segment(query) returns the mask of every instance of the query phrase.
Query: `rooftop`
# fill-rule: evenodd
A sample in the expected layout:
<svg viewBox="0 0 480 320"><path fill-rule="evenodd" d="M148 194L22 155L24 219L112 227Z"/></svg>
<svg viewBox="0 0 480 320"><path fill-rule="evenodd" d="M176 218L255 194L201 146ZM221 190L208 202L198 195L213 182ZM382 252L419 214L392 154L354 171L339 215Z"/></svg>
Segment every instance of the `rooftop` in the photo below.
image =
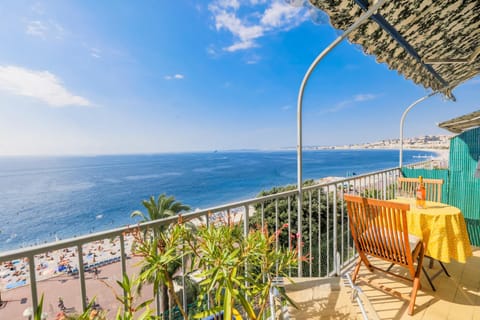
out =
<svg viewBox="0 0 480 320"><path fill-rule="evenodd" d="M461 133L472 128L480 126L480 110L458 117L454 118L450 120L442 122L438 126L445 129L457 134Z"/></svg>

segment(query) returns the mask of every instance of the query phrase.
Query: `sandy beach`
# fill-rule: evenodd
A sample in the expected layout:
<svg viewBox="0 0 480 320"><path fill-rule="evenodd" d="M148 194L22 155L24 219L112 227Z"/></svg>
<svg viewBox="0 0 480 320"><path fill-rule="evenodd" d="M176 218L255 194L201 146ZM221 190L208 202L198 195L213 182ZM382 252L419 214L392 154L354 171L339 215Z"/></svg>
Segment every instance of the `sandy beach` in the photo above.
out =
<svg viewBox="0 0 480 320"><path fill-rule="evenodd" d="M36 275L38 281L44 280L65 273L78 273L78 253L76 248L66 248L62 250L49 252L35 257ZM110 264L120 260L120 244L118 239L114 240L109 240L105 239L84 245L83 250L83 257L84 265L88 268ZM19 259L7 262L0 265L0 284L3 290L9 290L29 283L28 259L26 258L22 260ZM130 249L132 244L133 238L128 235L125 239L125 246L127 254L130 255Z"/></svg>
<svg viewBox="0 0 480 320"><path fill-rule="evenodd" d="M52 251L35 257L38 298L44 293L44 311L48 315L47 319L54 319L60 311L58 304L60 296L64 302L67 313L78 313L81 309L81 292L78 271L78 253L76 248L67 248L60 250ZM96 301L102 309L108 312L108 318L112 318L120 306L112 289L113 287L120 294L120 288L116 282L122 278L120 259L120 242L117 238L97 241L83 245L83 256L88 300L96 296ZM6 302L0 308L0 319L22 319L22 314L26 308L31 307L31 295L29 281L28 259L19 259L0 264L0 289L2 301ZM129 276L138 275L140 258L132 255L131 250L134 239L132 235L125 235L125 244L127 272ZM243 219L244 208L238 208L225 212L218 212L211 215L211 219L224 223L240 223ZM151 286L146 284L142 292L143 296L139 298L139 303L153 297ZM194 219L194 224L199 225L206 223L200 219ZM250 216L254 211L252 205L249 209Z"/></svg>
<svg viewBox="0 0 480 320"><path fill-rule="evenodd" d="M59 295L63 298L66 306L71 305L70 312L81 311L80 288L78 273L78 253L76 248L66 248L62 250L49 252L35 257L36 273L39 297L43 292L45 296L44 308L49 315L48 319L52 319L59 310L57 306ZM119 286L114 282L121 279L120 250L120 239L111 240L105 239L83 245L83 258L86 274L88 297L98 296L103 301L107 302L108 310L116 310L117 306L113 293L103 281L110 281L114 288ZM0 308L0 319L21 319L22 312L31 305L30 299L29 273L28 259L8 261L0 265L0 286L2 301L8 302ZM125 236L125 245L129 274L137 271L133 264L139 258L132 258L131 251L133 236Z"/></svg>
<svg viewBox="0 0 480 320"><path fill-rule="evenodd" d="M55 319L57 314L61 311L58 305L59 297L63 299L67 314L72 314L81 312L81 294L80 283L78 275L71 275L64 273L58 273L57 275L43 280L37 283L39 297L44 294L43 312L47 313L47 319ZM115 294L122 294L120 288L116 282L122 278L121 267L120 263L112 263L98 268L98 273L97 277L93 272L85 272L87 296L89 300L96 297L95 301L103 310L107 311L107 318L113 318L120 306L119 302L115 298ZM24 319L22 313L31 306L30 289L29 284L2 292L2 300L6 302L0 309L0 319ZM137 265L140 259L135 257L127 260L127 272L130 276L137 273L139 268ZM153 297L151 285L146 285L143 290L139 301L144 301ZM117 293L114 293L110 287L114 288Z"/></svg>

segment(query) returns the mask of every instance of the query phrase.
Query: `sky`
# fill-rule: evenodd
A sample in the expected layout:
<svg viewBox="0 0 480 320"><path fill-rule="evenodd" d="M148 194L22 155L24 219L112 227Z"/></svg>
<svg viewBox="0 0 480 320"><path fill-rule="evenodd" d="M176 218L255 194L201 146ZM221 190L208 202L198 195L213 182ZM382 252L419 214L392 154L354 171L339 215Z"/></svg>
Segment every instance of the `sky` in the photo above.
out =
<svg viewBox="0 0 480 320"><path fill-rule="evenodd" d="M324 14L310 7L301 0L257 0L97 1L93 0L73 1L52 0L44 1L5 0L0 2L0 149L0 155L95 155L250 149L274 149L295 147L297 136L297 95L303 76L316 56L340 34L330 26ZM409 104L430 92L375 61L355 46L344 42L318 65L306 87L303 108L303 145L338 145L398 138L400 116ZM478 96L480 79L474 79L453 90L458 101L454 103L435 96L416 107L407 115L405 137L449 133L437 127L438 123L479 109Z"/></svg>

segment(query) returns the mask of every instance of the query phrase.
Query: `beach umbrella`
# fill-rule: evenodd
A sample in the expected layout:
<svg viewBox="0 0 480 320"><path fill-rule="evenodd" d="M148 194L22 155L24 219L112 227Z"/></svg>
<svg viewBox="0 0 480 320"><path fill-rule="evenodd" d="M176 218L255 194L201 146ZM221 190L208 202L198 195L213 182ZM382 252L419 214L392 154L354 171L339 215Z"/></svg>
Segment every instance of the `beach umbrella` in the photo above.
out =
<svg viewBox="0 0 480 320"><path fill-rule="evenodd" d="M33 315L33 308L31 307L26 308L23 312L22 315L22 316L26 318L31 319Z"/></svg>
<svg viewBox="0 0 480 320"><path fill-rule="evenodd" d="M31 307L27 307L23 312L22 316L29 319L29 320L32 319L33 315L33 308ZM41 316L41 320L46 320L48 316L48 314L46 313L42 313Z"/></svg>

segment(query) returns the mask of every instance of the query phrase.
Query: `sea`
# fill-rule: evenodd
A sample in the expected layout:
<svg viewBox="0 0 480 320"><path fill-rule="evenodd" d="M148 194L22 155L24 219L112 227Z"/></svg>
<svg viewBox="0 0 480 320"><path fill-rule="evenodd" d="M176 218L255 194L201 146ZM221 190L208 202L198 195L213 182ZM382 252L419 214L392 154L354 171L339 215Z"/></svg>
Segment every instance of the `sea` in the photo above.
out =
<svg viewBox="0 0 480 320"><path fill-rule="evenodd" d="M136 223L129 215L135 210L143 210L142 200L162 194L174 196L176 200L188 205L194 210L198 208L203 209L232 202L253 198L263 190L296 183L297 171L296 154L294 150L280 151L241 151L136 155L125 155L58 157L0 157L0 252L91 233ZM357 175L398 166L398 150L313 150L303 152L303 179L318 179L323 177ZM436 154L430 152L405 150L404 163L418 162Z"/></svg>

